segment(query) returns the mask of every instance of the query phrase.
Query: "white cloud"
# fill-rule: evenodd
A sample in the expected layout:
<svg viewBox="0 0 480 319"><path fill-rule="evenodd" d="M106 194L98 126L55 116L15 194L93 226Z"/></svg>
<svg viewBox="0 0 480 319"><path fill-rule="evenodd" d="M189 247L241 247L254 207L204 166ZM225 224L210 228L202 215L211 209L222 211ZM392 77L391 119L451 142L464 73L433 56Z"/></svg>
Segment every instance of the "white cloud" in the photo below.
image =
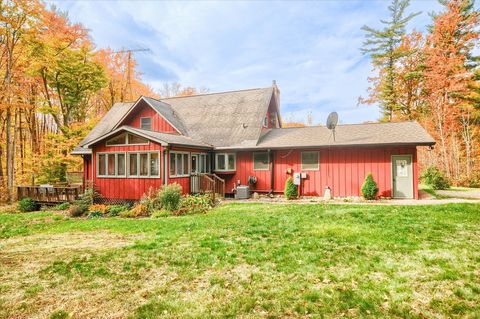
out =
<svg viewBox="0 0 480 319"><path fill-rule="evenodd" d="M362 25L379 25L379 19L386 17L388 1L258 2L98 2L81 1L77 2L54 2L60 7L68 10L72 20L81 22L91 29L94 40L99 46L124 47L147 47L152 50L152 54L138 54L137 58L145 78L153 87L159 88L163 81L176 80L185 85L208 88L212 91L218 91L270 86L273 79L277 80L282 96L282 107L285 119L291 116L298 120L305 120L308 112L312 112L315 123L323 123L329 111L338 110L342 123L354 123L379 118L378 108L374 106L357 106L358 97L366 94L367 78L371 73L368 59L362 56L359 50L363 40ZM438 6L437 1L412 1L411 11L426 11L411 25L421 30L430 21L427 12Z"/></svg>

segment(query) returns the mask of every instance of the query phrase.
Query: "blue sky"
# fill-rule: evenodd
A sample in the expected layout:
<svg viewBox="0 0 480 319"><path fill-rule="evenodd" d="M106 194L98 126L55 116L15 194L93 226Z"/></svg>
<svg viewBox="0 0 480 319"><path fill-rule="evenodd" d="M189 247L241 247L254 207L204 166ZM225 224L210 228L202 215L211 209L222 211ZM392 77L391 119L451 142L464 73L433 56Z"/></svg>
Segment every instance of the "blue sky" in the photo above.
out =
<svg viewBox="0 0 480 319"><path fill-rule="evenodd" d="M380 26L379 19L387 17L387 7L390 1L343 1L274 2L219 2L95 1L50 1L63 11L67 11L72 21L82 23L90 30L94 41L98 47L125 48L149 48L151 52L137 54L136 58L145 81L158 90L165 81L176 81L185 86L206 87L212 92L270 86L274 78L281 90L281 110L285 120L305 121L309 112L313 115L314 124L323 124L329 112L338 111L341 123L360 123L364 121L378 119L380 110L375 106L357 105L358 96L365 96L368 85L367 77L371 75L371 66L368 57L362 55L359 50L365 35L360 29L363 25ZM428 12L437 11L441 8L436 0L417 0L410 3L409 12L423 11L410 23L410 29L422 30L431 22Z"/></svg>

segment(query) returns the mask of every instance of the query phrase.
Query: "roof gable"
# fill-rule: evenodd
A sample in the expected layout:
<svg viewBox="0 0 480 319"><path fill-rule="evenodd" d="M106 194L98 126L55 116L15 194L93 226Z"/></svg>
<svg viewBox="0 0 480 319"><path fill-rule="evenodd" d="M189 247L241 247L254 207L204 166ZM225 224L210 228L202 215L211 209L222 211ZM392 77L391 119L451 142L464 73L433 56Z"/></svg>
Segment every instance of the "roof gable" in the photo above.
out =
<svg viewBox="0 0 480 319"><path fill-rule="evenodd" d="M155 111L173 128L180 134L184 135L188 135L185 127L182 121L173 109L168 104L161 101L156 100L152 98L141 96L130 108L127 112L123 114L122 118L115 124L114 129L119 127L124 124L129 115L131 114L139 107L146 105L150 107Z"/></svg>
<svg viewBox="0 0 480 319"><path fill-rule="evenodd" d="M83 146L89 142L113 130L115 126L121 119L126 112L131 108L134 103L115 103L112 107L100 120L97 124L87 135L79 144L79 146Z"/></svg>
<svg viewBox="0 0 480 319"><path fill-rule="evenodd" d="M192 138L176 134L165 133L157 132L136 128L129 126L122 126L118 128L91 141L83 146L88 148L94 145L118 134L122 132L128 132L132 134L137 135L157 143L164 146L171 144L186 146L193 146L203 148L211 148L211 145L206 144L202 142L194 140Z"/></svg>

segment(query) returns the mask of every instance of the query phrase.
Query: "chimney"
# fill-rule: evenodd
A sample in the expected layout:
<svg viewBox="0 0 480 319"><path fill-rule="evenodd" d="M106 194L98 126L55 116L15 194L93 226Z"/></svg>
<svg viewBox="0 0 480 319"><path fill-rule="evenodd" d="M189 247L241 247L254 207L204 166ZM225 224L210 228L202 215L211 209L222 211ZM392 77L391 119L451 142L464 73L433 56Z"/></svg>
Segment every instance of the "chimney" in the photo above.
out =
<svg viewBox="0 0 480 319"><path fill-rule="evenodd" d="M280 105L280 91L277 85L276 80L272 80L272 86L274 90L274 95L277 106L278 113L277 115L280 123L279 124L280 128L281 126L281 122Z"/></svg>

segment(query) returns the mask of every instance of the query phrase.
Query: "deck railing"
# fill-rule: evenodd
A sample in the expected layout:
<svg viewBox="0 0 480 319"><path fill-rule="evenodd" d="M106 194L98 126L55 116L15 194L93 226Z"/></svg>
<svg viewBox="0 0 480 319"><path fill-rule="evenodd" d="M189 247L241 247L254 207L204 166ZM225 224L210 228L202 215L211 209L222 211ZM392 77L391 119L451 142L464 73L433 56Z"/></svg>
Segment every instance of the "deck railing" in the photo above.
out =
<svg viewBox="0 0 480 319"><path fill-rule="evenodd" d="M20 200L24 198L30 198L41 203L54 203L71 202L79 198L79 197L83 192L83 188L81 185L67 186L47 186L17 186L17 199Z"/></svg>
<svg viewBox="0 0 480 319"><path fill-rule="evenodd" d="M203 173L193 173L190 177L190 193L195 194L211 194L214 201L216 196L223 197L225 196L225 180L221 178L215 174Z"/></svg>

